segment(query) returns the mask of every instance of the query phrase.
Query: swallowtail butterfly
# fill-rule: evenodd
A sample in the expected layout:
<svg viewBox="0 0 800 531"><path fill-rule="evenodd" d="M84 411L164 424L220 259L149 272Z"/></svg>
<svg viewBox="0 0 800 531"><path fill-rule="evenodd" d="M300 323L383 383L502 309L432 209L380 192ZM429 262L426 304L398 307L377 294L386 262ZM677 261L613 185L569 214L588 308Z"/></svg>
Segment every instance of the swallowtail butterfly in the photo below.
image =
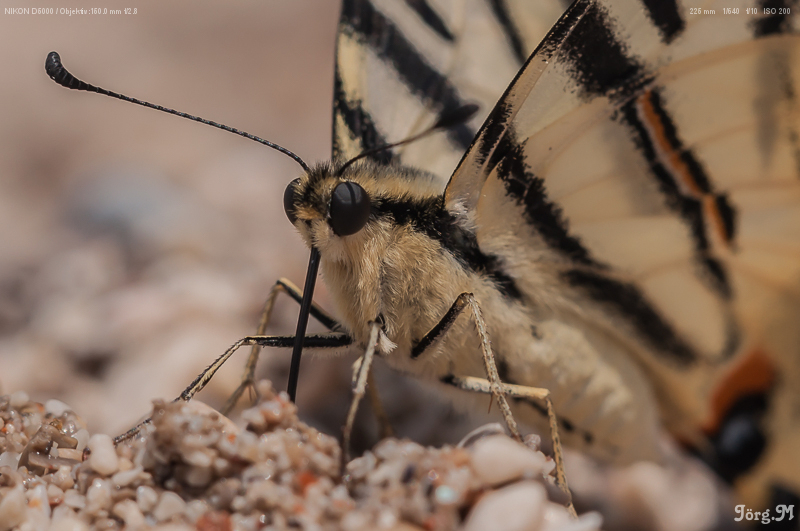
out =
<svg viewBox="0 0 800 531"><path fill-rule="evenodd" d="M322 250L322 269L347 330L363 343L368 319L382 313L387 335L398 347L382 352L390 366L445 382L454 374L484 375L476 337L467 321L433 352L417 358L420 344L461 292L472 291L483 309L502 382L550 389L565 443L618 463L655 455L657 427L662 424L701 455L753 504L800 488L800 328L795 324L800 313L800 24L793 1L704 2L701 8L674 0L577 0L543 38L543 22L556 18L559 5L520 0L345 0L339 29L334 104L334 160L347 160L363 151L412 134L466 102L479 102L486 113L449 131L397 149L380 151L341 179L359 181L372 199L373 214L361 236L338 238L326 227L297 226L308 243ZM308 197L316 179L336 181L335 164L303 178L299 202L311 210L323 198ZM546 418L536 403L516 403L515 416L540 426Z"/></svg>
<svg viewBox="0 0 800 531"><path fill-rule="evenodd" d="M705 2L701 9L672 0L576 0L545 35L544 21L555 20L559 5L520 0L344 0L337 47L332 162L308 168L286 188L284 210L313 252L304 295L280 281L273 292L286 291L332 331L331 335L305 337L305 347L338 349L359 346L384 358L394 369L430 380L462 397L465 390L498 391L497 377L504 385L548 389L565 443L617 464L658 456L658 432L664 426L703 457L755 507L800 490L800 328L794 324L800 314L800 38L796 7L788 0ZM189 387L182 397L190 398L240 345L304 346L293 338L253 337L239 341ZM547 426L548 413L540 401L511 393L514 416L528 423ZM318 266L337 304L337 321L309 303ZM444 123L452 127L413 143L384 147ZM483 115L465 121L463 110L471 101L482 105ZM64 81L57 55L50 54L48 72Z"/></svg>

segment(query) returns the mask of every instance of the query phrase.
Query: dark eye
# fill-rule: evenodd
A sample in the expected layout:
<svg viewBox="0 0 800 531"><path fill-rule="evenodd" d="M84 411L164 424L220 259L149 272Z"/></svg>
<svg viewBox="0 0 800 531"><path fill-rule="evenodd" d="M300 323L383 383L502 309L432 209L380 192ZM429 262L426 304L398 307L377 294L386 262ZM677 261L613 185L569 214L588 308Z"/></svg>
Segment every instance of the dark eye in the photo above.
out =
<svg viewBox="0 0 800 531"><path fill-rule="evenodd" d="M371 202L365 190L359 185L353 182L342 182L335 187L331 198L329 212L330 218L328 222L337 236L345 236L355 234L363 228L368 220L371 209Z"/></svg>
<svg viewBox="0 0 800 531"><path fill-rule="evenodd" d="M295 211L295 198L296 188L300 181L300 177L289 183L285 190L283 200L285 212L289 220L293 224L296 222L297 218Z"/></svg>

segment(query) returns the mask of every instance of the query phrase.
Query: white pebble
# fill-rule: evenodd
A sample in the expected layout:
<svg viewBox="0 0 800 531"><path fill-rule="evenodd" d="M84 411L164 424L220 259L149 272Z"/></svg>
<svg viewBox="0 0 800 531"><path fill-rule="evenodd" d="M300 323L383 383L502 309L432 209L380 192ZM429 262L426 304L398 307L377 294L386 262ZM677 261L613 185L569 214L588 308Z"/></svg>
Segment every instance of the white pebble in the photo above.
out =
<svg viewBox="0 0 800 531"><path fill-rule="evenodd" d="M0 531L8 531L23 521L26 513L27 505L27 501L22 486L16 487L6 494L0 502Z"/></svg>
<svg viewBox="0 0 800 531"><path fill-rule="evenodd" d="M532 477L541 475L546 462L545 456L541 453L532 451L521 444L504 435L494 435L476 441L470 449L472 467L479 479L484 483L493 486L516 480L525 477Z"/></svg>
<svg viewBox="0 0 800 531"><path fill-rule="evenodd" d="M46 401L45 406L45 411L50 414L56 417L60 416L64 413L68 411L73 411L71 407L63 402L59 400L55 399L51 399Z"/></svg>
<svg viewBox="0 0 800 531"><path fill-rule="evenodd" d="M110 483L106 480L95 478L91 485L87 490L86 497L87 505L86 510L91 513L96 513L101 510L108 510L111 508L112 498L112 491Z"/></svg>
<svg viewBox="0 0 800 531"><path fill-rule="evenodd" d="M175 516L184 512L186 507L186 504L180 496L172 492L167 491L162 493L158 503L152 513L158 522L163 522L170 519Z"/></svg>
<svg viewBox="0 0 800 531"><path fill-rule="evenodd" d="M213 453L208 449L199 449L194 451L188 452L183 455L183 460L188 464L199 467L210 467L213 461Z"/></svg>
<svg viewBox="0 0 800 531"><path fill-rule="evenodd" d="M85 449L88 444L90 437L88 430L82 428L76 432L73 436L78 442L76 449L81 452Z"/></svg>
<svg viewBox="0 0 800 531"><path fill-rule="evenodd" d="M137 503L141 511L145 513L150 512L158 501L158 495L153 488L146 486L139 486L136 491L136 497Z"/></svg>
<svg viewBox="0 0 800 531"><path fill-rule="evenodd" d="M64 498L64 491L55 484L51 484L47 486L48 504L52 506L56 506L60 505Z"/></svg>
<svg viewBox="0 0 800 531"><path fill-rule="evenodd" d="M53 520L47 531L88 531L88 527L83 521L70 514L62 516L57 516L55 514Z"/></svg>
<svg viewBox="0 0 800 531"><path fill-rule="evenodd" d="M51 510L50 508L46 485L40 483L27 491L27 495L29 511L28 518L32 517L31 516L30 512L34 512L39 513L47 519L50 519Z"/></svg>
<svg viewBox="0 0 800 531"><path fill-rule="evenodd" d="M189 485L195 487L203 487L209 484L213 478L213 473L210 467L191 467L186 473L183 480Z"/></svg>
<svg viewBox="0 0 800 531"><path fill-rule="evenodd" d="M15 470L17 469L19 461L21 454L17 452L7 451L0 454L0 467L6 466L10 467Z"/></svg>
<svg viewBox="0 0 800 531"><path fill-rule="evenodd" d="M66 492L74 486L74 480L71 475L71 467L67 466L60 466L56 472L52 476L52 482L64 491Z"/></svg>
<svg viewBox="0 0 800 531"><path fill-rule="evenodd" d="M112 513L124 521L126 528L133 529L145 526L145 519L137 504L131 499L121 501L114 506Z"/></svg>
<svg viewBox="0 0 800 531"><path fill-rule="evenodd" d="M195 523L202 516L209 511L209 506L205 501L196 499L187 503L187 507L186 514L191 523Z"/></svg>
<svg viewBox="0 0 800 531"><path fill-rule="evenodd" d="M89 466L98 473L105 476L109 476L117 472L119 465L119 460L111 438L110 436L103 434L96 434L91 436L88 445L91 452L88 461Z"/></svg>
<svg viewBox="0 0 800 531"><path fill-rule="evenodd" d="M125 487L131 484L135 480L136 480L143 471L142 467L136 467L129 470L121 471L113 475L111 479L113 484L118 487Z"/></svg>
<svg viewBox="0 0 800 531"><path fill-rule="evenodd" d="M461 448L467 448L471 446L480 439L495 435L505 435L506 432L503 426L499 423L488 423L490 424L483 425L473 430L463 437L456 447Z"/></svg>
<svg viewBox="0 0 800 531"><path fill-rule="evenodd" d="M65 505L71 508L79 510L85 508L86 504L86 498L76 490L66 490L64 497L64 505Z"/></svg>
<svg viewBox="0 0 800 531"><path fill-rule="evenodd" d="M540 529L542 524L546 497L545 489L540 483L532 481L524 481L486 494L480 499L470 513L462 531L483 531L491 529L499 529L505 531L536 531Z"/></svg>
<svg viewBox="0 0 800 531"><path fill-rule="evenodd" d="M10 405L14 408L20 408L26 405L30 401L29 396L26 392L22 391L18 391L13 393L9 396Z"/></svg>

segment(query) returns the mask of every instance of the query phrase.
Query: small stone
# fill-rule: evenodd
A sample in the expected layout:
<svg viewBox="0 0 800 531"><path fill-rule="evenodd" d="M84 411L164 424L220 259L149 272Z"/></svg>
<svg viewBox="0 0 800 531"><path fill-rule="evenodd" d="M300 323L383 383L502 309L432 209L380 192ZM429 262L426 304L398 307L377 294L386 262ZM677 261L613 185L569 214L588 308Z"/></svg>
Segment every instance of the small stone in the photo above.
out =
<svg viewBox="0 0 800 531"><path fill-rule="evenodd" d="M210 467L191 467L185 474L183 479L189 486L196 487L203 487L209 484L213 478L213 473Z"/></svg>
<svg viewBox="0 0 800 531"><path fill-rule="evenodd" d="M82 452L76 449L62 448L57 448L57 457L64 459L69 459L74 460L78 462L82 461Z"/></svg>
<svg viewBox="0 0 800 531"><path fill-rule="evenodd" d="M71 407L59 400L55 399L51 399L46 401L45 406L45 411L55 417L59 417L66 412L73 411Z"/></svg>
<svg viewBox="0 0 800 531"><path fill-rule="evenodd" d="M64 505L71 508L78 510L83 509L86 505L86 498L82 495L76 490L66 490L64 497Z"/></svg>
<svg viewBox="0 0 800 531"><path fill-rule="evenodd" d="M88 430L82 428L76 432L73 436L78 442L76 449L77 450L82 452L88 444L90 437Z"/></svg>
<svg viewBox="0 0 800 531"><path fill-rule="evenodd" d="M28 504L29 510L28 518L31 517L30 511L41 513L46 519L50 519L51 512L46 485L40 483L27 491Z"/></svg>
<svg viewBox="0 0 800 531"><path fill-rule="evenodd" d="M156 506L153 510L152 513L158 522L164 522L179 514L183 513L186 508L186 504L180 496L172 492L166 492L162 493Z"/></svg>
<svg viewBox="0 0 800 531"><path fill-rule="evenodd" d="M47 490L48 504L51 506L55 506L59 505L63 502L64 496L64 491L55 484L51 484L47 486Z"/></svg>
<svg viewBox="0 0 800 531"><path fill-rule="evenodd" d="M96 513L101 510L107 510L111 508L112 500L112 491L110 483L106 480L96 478L87 490L86 497L86 510L90 513Z"/></svg>
<svg viewBox="0 0 800 531"><path fill-rule="evenodd" d="M199 531L231 531L232 525L230 516L227 512L221 511L209 511L200 516L196 523L196 529Z"/></svg>
<svg viewBox="0 0 800 531"><path fill-rule="evenodd" d="M150 512L158 501L158 495L153 488L146 486L139 486L136 491L136 497L137 503L141 511L145 513Z"/></svg>
<svg viewBox="0 0 800 531"><path fill-rule="evenodd" d="M0 454L0 467L9 467L15 470L17 469L21 454L17 452L7 451Z"/></svg>
<svg viewBox="0 0 800 531"><path fill-rule="evenodd" d="M66 492L72 488L74 484L74 480L71 474L72 468L69 466L60 466L56 472L52 476L52 480L53 484L58 486L62 491Z"/></svg>
<svg viewBox="0 0 800 531"><path fill-rule="evenodd" d="M126 528L131 529L145 526L145 519L137 504L131 499L121 501L114 506L112 513L124 521Z"/></svg>
<svg viewBox="0 0 800 531"><path fill-rule="evenodd" d="M7 531L13 528L22 522L25 516L27 507L27 500L22 486L18 486L6 494L0 502L0 531Z"/></svg>
<svg viewBox="0 0 800 531"><path fill-rule="evenodd" d="M199 524L196 523L209 511L209 505L203 500L196 499L191 501L187 502L187 508L185 513L190 522L195 522L199 530ZM206 531L214 531L210 529Z"/></svg>
<svg viewBox="0 0 800 531"><path fill-rule="evenodd" d="M118 487L125 487L129 485L136 480L143 471L141 467L137 467L132 469L118 472L112 476L111 480L114 485Z"/></svg>
<svg viewBox="0 0 800 531"><path fill-rule="evenodd" d="M100 475L109 476L117 472L119 465L119 460L112 440L110 436L103 434L94 434L89 440L88 446L91 452L88 461L89 466Z"/></svg>
<svg viewBox="0 0 800 531"><path fill-rule="evenodd" d="M491 529L497 529L505 531L538 531L542 525L545 507L546 495L545 489L540 483L532 481L523 481L484 495L477 503L468 516L462 531L483 531Z"/></svg>
<svg viewBox="0 0 800 531"><path fill-rule="evenodd" d="M69 514L58 517L54 516L53 520L48 529L48 531L88 531L88 526L78 518Z"/></svg>
<svg viewBox="0 0 800 531"><path fill-rule="evenodd" d="M541 476L546 462L545 456L541 453L532 451L521 444L504 435L493 435L476 441L470 449L472 467L479 479L487 485L494 486L510 482L525 477Z"/></svg>
<svg viewBox="0 0 800 531"><path fill-rule="evenodd" d="M441 485L436 488L434 495L436 502L441 505L452 505L456 504L459 500L459 493L454 489L447 485Z"/></svg>
<svg viewBox="0 0 800 531"><path fill-rule="evenodd" d="M22 391L18 391L13 393L9 396L9 403L11 407L19 409L27 405L30 400L29 396L26 392Z"/></svg>
<svg viewBox="0 0 800 531"><path fill-rule="evenodd" d="M506 431L500 423L488 423L490 424L483 425L473 430L463 437L456 447L461 448L468 448L475 444L477 441L487 437L498 435L505 435Z"/></svg>
<svg viewBox="0 0 800 531"><path fill-rule="evenodd" d="M122 471L126 471L130 470L134 468L134 465L130 459L126 457L120 457L119 460L119 470Z"/></svg>

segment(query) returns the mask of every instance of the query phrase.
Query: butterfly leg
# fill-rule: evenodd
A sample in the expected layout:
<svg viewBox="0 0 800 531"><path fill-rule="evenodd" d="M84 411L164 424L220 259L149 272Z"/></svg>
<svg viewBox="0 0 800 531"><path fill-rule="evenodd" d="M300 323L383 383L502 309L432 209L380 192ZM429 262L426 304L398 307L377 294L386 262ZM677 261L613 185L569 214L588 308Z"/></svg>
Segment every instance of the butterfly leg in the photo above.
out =
<svg viewBox="0 0 800 531"><path fill-rule="evenodd" d="M295 341L295 336L248 336L239 340L230 347L204 370L173 402L181 400L188 401L197 393L202 390L221 367L238 349L244 346L274 347L291 348ZM352 344L352 338L344 334L332 334L328 335L317 335L305 336L304 347L309 348L341 348ZM115 445L136 436L143 426L151 422L153 418L147 418L130 430L114 439Z"/></svg>
<svg viewBox="0 0 800 531"><path fill-rule="evenodd" d="M342 453L342 470L344 470L344 466L350 459L349 450L353 426L360 401L364 397L369 377L371 373L371 367L378 341L381 328L381 323L374 321L370 323L371 329L368 344L365 352L354 364L353 380L354 384L353 396L346 420L343 430Z"/></svg>
<svg viewBox="0 0 800 531"><path fill-rule="evenodd" d="M448 376L442 379L443 382L463 390L488 394L497 400L506 423L511 433L517 440L523 441L505 396L533 398L545 401L547 408L556 465L556 482L569 498L568 510L575 515L564 470L562 450L555 413L548 389L501 384L485 323L479 306L472 293L464 293L459 296L440 322L431 329L412 350L412 357L416 358L433 345L441 341L464 310L470 308L481 342L484 366L488 379L469 377Z"/></svg>
<svg viewBox="0 0 800 531"><path fill-rule="evenodd" d="M504 394L491 347L488 332L479 306L473 294L469 293L461 293L446 314L417 344L412 350L411 356L415 359L441 341L460 315L467 309L471 311L480 339L485 371L488 377L488 382L491 396L497 400L504 419L512 436L522 442L522 437Z"/></svg>
<svg viewBox="0 0 800 531"><path fill-rule="evenodd" d="M509 384L502 384L504 395L512 398L531 399L543 401L546 406L553 445L554 458L556 465L556 481L560 488L568 497L569 502L568 509L575 515L571 494L568 485L566 475L564 471L563 456L556 416L549 390L540 388ZM451 375L441 379L442 382L462 390L486 394L492 394L491 384L487 379L472 377L460 377Z"/></svg>
<svg viewBox="0 0 800 531"><path fill-rule="evenodd" d="M298 287L286 278L280 278L273 286L262 310L255 336L263 336L267 329L275 302L279 293L285 293L300 305L302 298L302 292ZM226 402L221 411L225 416L232 410L246 389L252 389L255 382L255 370L261 348L259 344L253 344L239 385ZM341 330L341 325L316 304L312 302L311 313L319 322L333 332Z"/></svg>

